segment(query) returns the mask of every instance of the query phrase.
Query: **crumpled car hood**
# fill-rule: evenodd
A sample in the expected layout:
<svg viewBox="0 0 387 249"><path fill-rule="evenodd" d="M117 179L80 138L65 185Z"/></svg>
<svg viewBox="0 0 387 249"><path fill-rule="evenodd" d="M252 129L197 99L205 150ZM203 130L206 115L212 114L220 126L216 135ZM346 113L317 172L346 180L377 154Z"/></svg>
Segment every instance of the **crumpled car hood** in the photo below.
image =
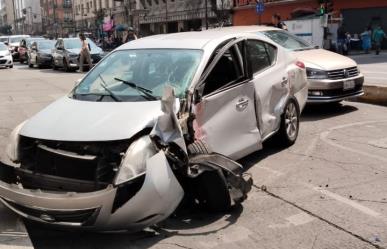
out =
<svg viewBox="0 0 387 249"><path fill-rule="evenodd" d="M311 50L299 51L294 53L298 59L305 63L307 67L310 67L325 70L334 70L348 68L357 66L357 63L353 60L345 56L322 49L313 49Z"/></svg>
<svg viewBox="0 0 387 249"><path fill-rule="evenodd" d="M92 102L75 100L66 96L56 101L28 120L21 129L20 135L39 139L63 141L108 141L128 139L146 127L153 127L155 120L162 114L160 101L134 102Z"/></svg>

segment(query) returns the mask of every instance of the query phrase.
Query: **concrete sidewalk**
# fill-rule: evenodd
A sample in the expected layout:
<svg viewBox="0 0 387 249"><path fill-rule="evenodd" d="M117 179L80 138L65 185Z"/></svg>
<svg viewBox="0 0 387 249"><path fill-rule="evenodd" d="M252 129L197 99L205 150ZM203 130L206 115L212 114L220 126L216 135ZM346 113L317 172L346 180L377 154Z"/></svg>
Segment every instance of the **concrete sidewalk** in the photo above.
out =
<svg viewBox="0 0 387 249"><path fill-rule="evenodd" d="M358 99L364 102L385 105L387 106L387 51L382 51L381 55L375 55L375 53L367 54L361 54L348 56L357 62L361 71L365 76L365 81L364 85L365 95Z"/></svg>

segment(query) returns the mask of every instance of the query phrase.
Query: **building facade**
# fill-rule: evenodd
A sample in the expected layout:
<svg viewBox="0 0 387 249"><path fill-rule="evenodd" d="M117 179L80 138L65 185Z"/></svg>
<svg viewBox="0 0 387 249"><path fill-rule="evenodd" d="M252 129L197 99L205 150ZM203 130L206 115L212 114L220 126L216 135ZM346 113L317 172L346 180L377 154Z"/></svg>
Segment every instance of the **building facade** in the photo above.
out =
<svg viewBox="0 0 387 249"><path fill-rule="evenodd" d="M204 29L208 26L217 26L223 23L227 24L231 23L231 10L233 5L233 1L223 0L183 0L179 1L169 0L141 0L137 10L138 14L136 19L139 27L142 32L151 34L166 33Z"/></svg>
<svg viewBox="0 0 387 249"><path fill-rule="evenodd" d="M15 33L22 34L27 34L34 35L42 33L42 18L40 2L35 0L13 0L14 11L15 15Z"/></svg>
<svg viewBox="0 0 387 249"><path fill-rule="evenodd" d="M12 29L14 29L14 18L15 16L13 2L12 0L1 0L1 4L0 15L2 25L8 25L12 26Z"/></svg>
<svg viewBox="0 0 387 249"><path fill-rule="evenodd" d="M40 0L42 15L42 25L44 28L42 32L52 37L64 37L74 33L76 28L75 27L74 17L73 10L73 5L72 0ZM32 1L38 1L34 0Z"/></svg>
<svg viewBox="0 0 387 249"><path fill-rule="evenodd" d="M341 20L346 24L347 28L350 33L358 33L363 31L366 26L373 26L379 24L387 28L387 0L350 0L332 0L333 4L333 11L332 16L334 20ZM260 17L256 11L256 0L236 0L234 8L233 25L255 25L260 23L265 24L271 23L272 14L279 13L283 20L287 20L291 19L291 13L298 9L309 9L318 11L322 1L318 0L264 0L265 6L265 11Z"/></svg>

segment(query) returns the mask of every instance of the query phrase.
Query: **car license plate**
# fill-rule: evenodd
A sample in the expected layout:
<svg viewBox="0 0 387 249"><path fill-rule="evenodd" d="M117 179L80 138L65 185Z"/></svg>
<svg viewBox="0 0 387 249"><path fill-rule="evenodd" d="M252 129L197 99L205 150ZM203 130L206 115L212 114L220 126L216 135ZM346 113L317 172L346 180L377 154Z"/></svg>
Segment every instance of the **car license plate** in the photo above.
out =
<svg viewBox="0 0 387 249"><path fill-rule="evenodd" d="M355 88L355 82L354 80L350 80L348 81L344 81L343 88L343 90L350 90Z"/></svg>

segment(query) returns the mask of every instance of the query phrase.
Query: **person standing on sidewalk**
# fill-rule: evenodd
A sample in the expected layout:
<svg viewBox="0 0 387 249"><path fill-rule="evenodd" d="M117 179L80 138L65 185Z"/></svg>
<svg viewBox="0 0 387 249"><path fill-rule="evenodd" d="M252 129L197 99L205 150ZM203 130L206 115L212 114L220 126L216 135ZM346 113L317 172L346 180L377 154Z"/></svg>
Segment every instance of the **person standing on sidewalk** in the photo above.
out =
<svg viewBox="0 0 387 249"><path fill-rule="evenodd" d="M132 27L128 27L126 31L126 33L123 38L123 44L124 44L133 40L137 40L138 39L135 33L133 28Z"/></svg>
<svg viewBox="0 0 387 249"><path fill-rule="evenodd" d="M79 71L82 72L83 72L83 65L85 60L86 60L89 66L89 71L92 67L91 57L90 52L90 47L84 34L80 32L79 37L81 41L80 61L79 66Z"/></svg>
<svg viewBox="0 0 387 249"><path fill-rule="evenodd" d="M375 43L376 51L376 55L380 55L379 54L381 50L381 47L383 39L386 38L386 34L385 33L382 29L381 26L378 26L375 30L373 34L373 39Z"/></svg>
<svg viewBox="0 0 387 249"><path fill-rule="evenodd" d="M362 47L365 53L368 54L370 49L371 49L371 40L372 32L370 27L367 27L363 33L361 33L361 35Z"/></svg>

